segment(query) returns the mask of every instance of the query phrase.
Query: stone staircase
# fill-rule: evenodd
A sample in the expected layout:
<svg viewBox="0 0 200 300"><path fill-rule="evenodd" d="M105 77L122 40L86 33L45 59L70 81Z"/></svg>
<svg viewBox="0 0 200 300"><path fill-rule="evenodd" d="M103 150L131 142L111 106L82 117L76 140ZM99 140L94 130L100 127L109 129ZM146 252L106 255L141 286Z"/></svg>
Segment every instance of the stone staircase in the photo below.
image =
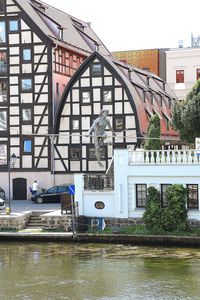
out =
<svg viewBox="0 0 200 300"><path fill-rule="evenodd" d="M33 228L31 229L42 228L43 226L42 219L40 217L40 213L35 213L33 212L31 216L29 218L28 222L26 224L26 228L31 228L29 229Z"/></svg>

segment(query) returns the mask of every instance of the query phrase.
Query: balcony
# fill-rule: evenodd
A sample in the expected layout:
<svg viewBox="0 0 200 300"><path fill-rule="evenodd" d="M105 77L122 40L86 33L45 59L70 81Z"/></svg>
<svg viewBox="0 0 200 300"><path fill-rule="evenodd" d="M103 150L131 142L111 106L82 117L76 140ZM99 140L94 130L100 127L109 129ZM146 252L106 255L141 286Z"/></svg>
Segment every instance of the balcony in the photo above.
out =
<svg viewBox="0 0 200 300"><path fill-rule="evenodd" d="M160 164L171 165L196 165L200 164L200 151L198 150L166 150L146 150L138 149L140 150L133 151L129 151L129 166L136 165L156 165Z"/></svg>

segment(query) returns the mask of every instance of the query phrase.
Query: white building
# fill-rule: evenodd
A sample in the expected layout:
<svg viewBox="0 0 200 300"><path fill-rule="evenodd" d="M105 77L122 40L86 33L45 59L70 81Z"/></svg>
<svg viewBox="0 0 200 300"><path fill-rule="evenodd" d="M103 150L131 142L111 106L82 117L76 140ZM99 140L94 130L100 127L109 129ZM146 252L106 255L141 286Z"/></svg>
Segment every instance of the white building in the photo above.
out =
<svg viewBox="0 0 200 300"><path fill-rule="evenodd" d="M193 219L200 220L199 190L200 186L200 175L199 171L200 163L200 159L195 150L184 150L170 151L166 150L160 151L144 151L140 149L136 151L129 151L125 150L115 150L113 162L110 169L114 166L114 185L113 190L108 191L113 185L108 183L107 179L101 175L96 179L100 188L92 189L95 182L94 177L85 177L81 174L75 174L75 180L76 190L75 201L78 202L79 215L94 217L127 218L141 218L144 212L147 192L147 188L152 186L160 190L161 194L162 207L167 206L165 195L166 188L170 185L175 184L181 184L188 188L187 202L188 214L189 219Z"/></svg>
<svg viewBox="0 0 200 300"><path fill-rule="evenodd" d="M200 48L180 48L176 49L166 51L166 80L168 84L180 100L184 99L193 86L195 84L196 80L200 78Z"/></svg>

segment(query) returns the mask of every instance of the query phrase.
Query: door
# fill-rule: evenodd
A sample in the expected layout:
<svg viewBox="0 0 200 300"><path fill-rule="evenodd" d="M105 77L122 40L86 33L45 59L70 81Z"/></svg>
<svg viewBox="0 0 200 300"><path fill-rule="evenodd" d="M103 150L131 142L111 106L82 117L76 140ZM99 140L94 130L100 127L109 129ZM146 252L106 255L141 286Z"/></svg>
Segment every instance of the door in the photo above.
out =
<svg viewBox="0 0 200 300"><path fill-rule="evenodd" d="M13 179L13 200L27 200L27 180L24 178L17 178Z"/></svg>

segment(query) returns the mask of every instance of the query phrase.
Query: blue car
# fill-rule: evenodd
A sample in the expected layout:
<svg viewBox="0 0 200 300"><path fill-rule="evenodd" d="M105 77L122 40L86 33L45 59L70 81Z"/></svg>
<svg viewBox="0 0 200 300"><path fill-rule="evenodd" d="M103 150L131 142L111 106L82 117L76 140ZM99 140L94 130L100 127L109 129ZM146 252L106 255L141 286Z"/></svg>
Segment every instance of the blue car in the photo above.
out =
<svg viewBox="0 0 200 300"><path fill-rule="evenodd" d="M60 186L54 186L46 190L45 192L37 193L34 195L32 195L31 200L35 203L41 204L44 203L61 203L61 195L64 194L68 193L68 186L66 185L62 185Z"/></svg>

